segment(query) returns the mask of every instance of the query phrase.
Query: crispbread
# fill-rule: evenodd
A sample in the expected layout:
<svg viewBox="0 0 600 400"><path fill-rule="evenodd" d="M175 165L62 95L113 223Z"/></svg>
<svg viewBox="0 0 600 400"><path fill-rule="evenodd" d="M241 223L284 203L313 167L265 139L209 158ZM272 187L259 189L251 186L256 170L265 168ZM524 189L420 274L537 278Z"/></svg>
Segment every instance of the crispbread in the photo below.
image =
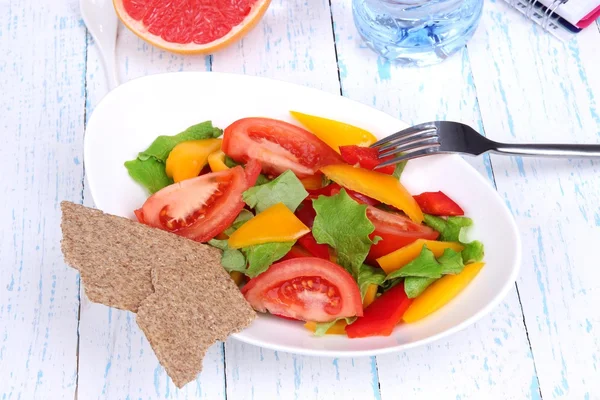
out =
<svg viewBox="0 0 600 400"><path fill-rule="evenodd" d="M202 366L202 359L208 348L218 340L224 341L230 334L238 332L249 325L254 319L256 315L233 282L230 277L220 271L199 268L191 262L152 269L152 280L155 290L154 294L147 297L140 305L136 319L138 324L145 334L159 360L175 384L180 388L195 378Z"/></svg>
<svg viewBox="0 0 600 400"><path fill-rule="evenodd" d="M137 312L137 322L145 334L160 361L175 384L180 388L196 377L202 366L202 359L207 349L217 340L224 340L232 333L240 331L251 323L256 315L230 277L220 264L221 252L215 248L123 218L114 216L70 202L62 202L62 250L67 263L80 271L85 291L90 300L117 308Z"/></svg>

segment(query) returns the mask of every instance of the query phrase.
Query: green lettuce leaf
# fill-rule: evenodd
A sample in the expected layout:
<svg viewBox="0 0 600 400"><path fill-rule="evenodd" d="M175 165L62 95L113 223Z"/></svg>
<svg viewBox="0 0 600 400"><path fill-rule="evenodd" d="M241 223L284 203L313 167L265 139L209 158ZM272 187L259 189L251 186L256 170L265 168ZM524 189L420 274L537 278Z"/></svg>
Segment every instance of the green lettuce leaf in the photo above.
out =
<svg viewBox="0 0 600 400"><path fill-rule="evenodd" d="M224 162L227 167L232 168L233 168L238 165L242 165L240 164L239 164L231 158L230 157L226 155L225 158Z"/></svg>
<svg viewBox="0 0 600 400"><path fill-rule="evenodd" d="M255 209L259 213L278 203L283 203L293 212L308 195L302 184L292 171L288 170L272 181L261 185L252 187L243 193L243 200L248 206Z"/></svg>
<svg viewBox="0 0 600 400"><path fill-rule="evenodd" d="M259 175L255 183L255 186L263 185L268 183L272 181L263 174L259 174Z"/></svg>
<svg viewBox="0 0 600 400"><path fill-rule="evenodd" d="M449 217L446 219L426 214L424 214L424 223L440 233L439 241L447 241L458 242L460 239L461 230L472 225L473 223L472 219L465 217Z"/></svg>
<svg viewBox="0 0 600 400"><path fill-rule="evenodd" d="M326 333L338 320L337 319L329 322L324 322L316 323L316 328L314 334L314 336L321 337L325 335Z"/></svg>
<svg viewBox="0 0 600 400"><path fill-rule="evenodd" d="M241 251L228 248L227 240L221 240L213 239L208 242L208 244L219 249L223 250L221 261L223 268L228 272L235 271L245 273L246 269L246 259Z"/></svg>
<svg viewBox="0 0 600 400"><path fill-rule="evenodd" d="M231 226L224 231L224 233L228 236L230 236L246 222L255 216L254 215L254 214L248 210L244 209L243 209L238 216L234 221Z"/></svg>
<svg viewBox="0 0 600 400"><path fill-rule="evenodd" d="M401 268L387 275L386 280L389 280L401 277L414 277L437 278L442 277L442 266L437 262L433 253L428 249L426 245L424 245L419 256Z"/></svg>
<svg viewBox="0 0 600 400"><path fill-rule="evenodd" d="M143 160L137 159L125 162L125 166L127 169L130 176L138 183L143 186L152 194L173 183L172 179L168 177L165 171L165 165L153 158Z"/></svg>
<svg viewBox="0 0 600 400"><path fill-rule="evenodd" d="M396 163L395 169L392 175L398 179L400 180L402 174L406 166L407 162L408 161L403 161L397 164Z"/></svg>
<svg viewBox="0 0 600 400"><path fill-rule="evenodd" d="M394 278L396 279L385 280L380 286L383 290L385 292L389 290L399 284L404 281L404 278Z"/></svg>
<svg viewBox="0 0 600 400"><path fill-rule="evenodd" d="M165 163L171 150L178 144L184 141L206 139L219 137L222 133L221 129L213 127L211 122L207 121L190 127L183 132L173 136L160 136L152 143L148 149L138 154L137 158L133 160L124 162L130 176L137 182L144 187L152 194L173 183L173 180L166 175L165 167Z"/></svg>
<svg viewBox="0 0 600 400"><path fill-rule="evenodd" d="M313 226L313 235L318 243L331 245L337 252L338 263L345 268L357 279L362 265L370 249L372 242L369 236L376 229L366 215L366 206L357 203L342 189L337 195L329 197L321 196L313 201L313 206L316 212L316 216Z"/></svg>
<svg viewBox="0 0 600 400"><path fill-rule="evenodd" d="M477 240L469 243L463 243L464 247L462 251L462 257L464 264L469 264L475 262L479 262L483 260L484 256L484 244Z"/></svg>
<svg viewBox="0 0 600 400"><path fill-rule="evenodd" d="M436 278L414 277L406 277L404 281L404 286L405 292L409 298L414 298L418 296L430 285L438 279Z"/></svg>
<svg viewBox="0 0 600 400"><path fill-rule="evenodd" d="M385 281L386 277L385 273L379 268L375 268L365 264L363 264L360 268L357 281L361 293L361 297L363 301L368 287L372 284L380 285Z"/></svg>
<svg viewBox="0 0 600 400"><path fill-rule="evenodd" d="M169 154L174 147L178 144L185 141L217 138L221 136L223 132L222 130L213 126L211 121L207 121L202 123L191 126L184 131L174 136L160 136L156 138L149 148L144 151L139 153L138 158L143 161L152 157L160 161L166 162Z"/></svg>
<svg viewBox="0 0 600 400"><path fill-rule="evenodd" d="M287 254L295 243L295 241L290 241L292 242L269 243L252 246L242 249L243 253L245 254L248 261L248 268L245 272L249 277L253 278L264 272L276 261L280 259Z"/></svg>
<svg viewBox="0 0 600 400"><path fill-rule="evenodd" d="M448 274L458 274L464 269L464 265L461 253L455 251L451 249L446 249L442 255L437 260L441 268L441 274L445 275ZM406 276L404 283L405 292L409 298L414 298L418 296L429 286L439 278L433 277Z"/></svg>
<svg viewBox="0 0 600 400"><path fill-rule="evenodd" d="M316 327L315 329L314 336L319 337L320 337L324 336L329 329L330 328L342 318L332 321L328 322L316 323ZM349 325L356 321L357 317L348 317L350 318L345 318L347 325Z"/></svg>
<svg viewBox="0 0 600 400"><path fill-rule="evenodd" d="M438 263L440 263L441 267L441 273L445 275L446 274L459 274L464 269L464 265L462 256L460 252L457 252L451 249L445 249L443 255L437 258Z"/></svg>

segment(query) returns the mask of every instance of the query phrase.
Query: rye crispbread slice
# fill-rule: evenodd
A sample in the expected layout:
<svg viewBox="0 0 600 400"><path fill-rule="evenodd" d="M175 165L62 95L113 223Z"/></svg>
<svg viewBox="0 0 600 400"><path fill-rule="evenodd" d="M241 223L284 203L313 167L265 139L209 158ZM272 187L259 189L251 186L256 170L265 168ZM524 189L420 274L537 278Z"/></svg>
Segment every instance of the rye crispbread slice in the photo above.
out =
<svg viewBox="0 0 600 400"><path fill-rule="evenodd" d="M175 384L180 388L197 376L202 366L202 359L208 348L218 340L224 340L232 333L240 331L251 323L256 315L220 262L221 252L212 247L120 217L109 215L97 210L69 202L62 202L61 207L63 214L61 226L63 234L61 245L66 262L81 273L84 289L91 301L121 309L137 312L137 322L149 341L159 360Z"/></svg>
<svg viewBox="0 0 600 400"><path fill-rule="evenodd" d="M196 377L202 367L202 360L208 348L218 341L224 341L228 336L245 328L255 319L256 313L245 300L237 287L229 276L218 271L197 268L193 263L185 263L162 268L153 268L152 273L152 282L156 291L142 302L138 310L136 321L148 339L156 355L177 387L181 388Z"/></svg>

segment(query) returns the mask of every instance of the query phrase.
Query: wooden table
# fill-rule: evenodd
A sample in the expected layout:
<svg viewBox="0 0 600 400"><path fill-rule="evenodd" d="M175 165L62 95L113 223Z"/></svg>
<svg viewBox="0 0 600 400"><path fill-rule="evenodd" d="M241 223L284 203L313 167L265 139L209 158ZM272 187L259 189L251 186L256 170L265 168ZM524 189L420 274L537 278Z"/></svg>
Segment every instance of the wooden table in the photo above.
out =
<svg viewBox="0 0 600 400"><path fill-rule="evenodd" d="M87 34L75 0L8 0L0 2L0 123L3 141L0 150L0 399L148 399L152 398L211 399L418 399L600 399L600 263L596 252L600 244L600 162L487 156L467 159L495 187L515 215L523 241L523 262L518 281L503 303L478 323L461 332L428 346L386 356L350 359L315 358L270 351L232 340L211 348L198 379L180 391L172 384L136 325L133 314L90 303L81 294L78 274L65 266L60 252L59 203L62 199L93 205L86 186L82 151L86 120L106 92L105 79L95 44ZM118 56L122 81L149 74L169 71L212 70L276 78L340 94L382 110L409 123L448 118L471 124L493 139L509 141L600 142L600 25L591 27L567 44L560 43L498 0L486 1L483 20L474 38L463 51L436 67L416 69L398 67L378 57L361 43L352 21L349 0L274 0L264 19L242 42L210 57L179 57L150 47L123 28L119 31Z"/></svg>

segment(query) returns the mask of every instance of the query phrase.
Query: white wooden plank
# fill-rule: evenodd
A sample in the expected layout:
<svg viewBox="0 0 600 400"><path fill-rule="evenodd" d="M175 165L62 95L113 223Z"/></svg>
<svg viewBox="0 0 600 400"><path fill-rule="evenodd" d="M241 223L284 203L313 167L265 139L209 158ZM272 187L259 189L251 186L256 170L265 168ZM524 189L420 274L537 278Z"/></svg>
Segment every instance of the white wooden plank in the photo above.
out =
<svg viewBox="0 0 600 400"><path fill-rule="evenodd" d="M334 93L339 93L339 86L333 41L329 4L327 0L310 0L295 3L283 0L275 0L271 5L262 22L241 42L213 56L213 70L264 76L293 82L325 90ZM351 360L338 360L292 355L259 348L231 340L226 343L227 398L231 400L255 398L262 399L294 396L301 399L315 399L328 398L338 395L345 399L366 399L379 398L374 358L362 358Z"/></svg>
<svg viewBox="0 0 600 400"><path fill-rule="evenodd" d="M176 388L159 363L148 342L136 324L134 314L91 303L82 295L80 330L79 373L78 399L157 398L178 398L211 400L225 398L225 381L223 344L215 344L208 352L203 363L203 370L196 380L180 390ZM209 65L209 56L184 57L173 55L150 47L121 26L119 34L118 49L121 77L125 81L152 73L186 70L205 70ZM107 88L103 69L97 49L90 36L88 50L87 97L86 108L88 117L106 92ZM85 204L93 207L93 201L86 189L85 196Z"/></svg>
<svg viewBox="0 0 600 400"><path fill-rule="evenodd" d="M474 398L535 398L539 396L538 383L527 338L517 293L513 289L501 305L478 323L462 332L427 347L413 349L402 353L377 357L382 398L437 398L441 399ZM388 62L376 55L361 42L352 21L350 5L340 0L332 3L338 57L343 94L387 112L409 123L415 123L439 119L449 119L463 122L482 129L481 119L467 52L463 51L439 65L427 68L404 68ZM494 177L487 158L466 158L470 163L491 181Z"/></svg>
<svg viewBox="0 0 600 400"><path fill-rule="evenodd" d="M231 339L226 343L227 365L227 387L228 399L277 399L281 398L310 399L381 399L379 389L376 362L374 357L350 358L310 357L272 351L249 345Z"/></svg>
<svg viewBox="0 0 600 400"><path fill-rule="evenodd" d="M0 3L0 83L3 92L0 98L0 124L4 143L0 148L1 179L0 190L0 399L73 398L76 387L76 359L79 279L75 271L65 266L60 250L60 201L64 199L80 202L82 186L83 86L85 75L85 38L74 0L40 4L18 0Z"/></svg>
<svg viewBox="0 0 600 400"><path fill-rule="evenodd" d="M600 163L578 160L559 160L492 157L498 189L511 207L519 225L524 245L523 265L518 283L540 382L541 392L545 398L597 398L600 388L598 358L600 351L599 331L600 315L595 305L600 303L600 274L592 252L600 239L600 220L598 176ZM572 142L598 142L600 130L600 77L597 72L600 61L600 33L594 29L586 29L567 45L557 41L499 3L489 3L484 15L484 28L468 47L484 123L488 136L501 141Z"/></svg>
<svg viewBox="0 0 600 400"><path fill-rule="evenodd" d="M336 70L336 63L329 5L328 0L307 0L303 2L291 2L283 0L273 0L265 16L255 29L238 43L214 55L212 61L212 66L214 71L263 76L317 88L334 93L339 93L339 83Z"/></svg>

